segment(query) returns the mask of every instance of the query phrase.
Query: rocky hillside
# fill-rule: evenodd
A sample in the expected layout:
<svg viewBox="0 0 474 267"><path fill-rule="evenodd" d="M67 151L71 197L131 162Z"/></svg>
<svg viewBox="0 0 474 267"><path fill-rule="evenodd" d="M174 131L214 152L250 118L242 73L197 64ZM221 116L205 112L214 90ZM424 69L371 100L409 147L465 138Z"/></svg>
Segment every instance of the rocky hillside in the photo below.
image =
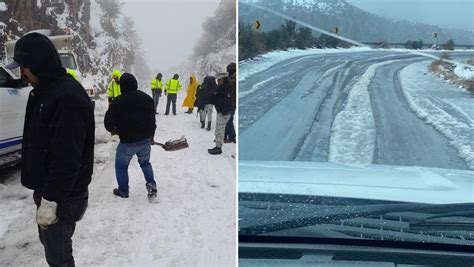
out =
<svg viewBox="0 0 474 267"><path fill-rule="evenodd" d="M26 1L8 0L0 0L0 31L3 26L3 33L0 37L0 50L3 54L5 41L18 39L27 32L38 29L50 29L54 35L65 34L66 30L74 36L73 45L80 69L85 77L85 81L94 84L103 93L109 81L111 72L115 68L124 71L133 71L134 66L142 66L141 72L147 72L146 63L143 58L139 41L132 44L129 40L139 40L133 25L133 20L123 15L121 11L122 3L118 0L30 0Z"/></svg>

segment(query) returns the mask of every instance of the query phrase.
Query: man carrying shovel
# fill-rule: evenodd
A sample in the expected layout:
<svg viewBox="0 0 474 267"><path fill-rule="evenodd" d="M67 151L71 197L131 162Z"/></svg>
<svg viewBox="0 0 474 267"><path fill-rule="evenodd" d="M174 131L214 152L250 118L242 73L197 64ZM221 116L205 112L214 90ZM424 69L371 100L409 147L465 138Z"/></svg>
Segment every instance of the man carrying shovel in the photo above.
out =
<svg viewBox="0 0 474 267"><path fill-rule="evenodd" d="M151 144L154 143L153 139L156 128L154 101L150 96L143 92L138 90L137 79L131 74L125 73L120 77L121 93L123 93L114 99L106 113L104 122L106 130L114 134L119 134L120 142L117 147L115 164L116 178L119 187L113 190L113 194L125 198L129 198L129 190L128 183L129 179L128 172L128 167L130 162L134 155L137 155L139 164L143 172L146 182L146 187L149 199L156 199L157 195L157 190L152 167L150 161Z"/></svg>

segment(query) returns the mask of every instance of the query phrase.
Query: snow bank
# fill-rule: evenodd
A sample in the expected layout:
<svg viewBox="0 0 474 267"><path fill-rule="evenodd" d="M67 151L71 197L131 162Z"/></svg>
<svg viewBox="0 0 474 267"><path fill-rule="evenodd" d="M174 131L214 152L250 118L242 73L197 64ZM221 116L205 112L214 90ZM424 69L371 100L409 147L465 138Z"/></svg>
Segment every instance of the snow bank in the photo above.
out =
<svg viewBox="0 0 474 267"><path fill-rule="evenodd" d="M470 67L466 65L465 66L461 65L457 65L454 70L454 73L460 78L469 80L474 79L474 66Z"/></svg>
<svg viewBox="0 0 474 267"><path fill-rule="evenodd" d="M408 66L401 71L401 83L404 94L412 111L416 113L418 117L431 125L448 139L453 146L457 149L459 156L467 162L471 169L474 169L474 110L472 107L472 97L463 90L453 85L445 83L431 76L425 76L428 62L416 63Z"/></svg>
<svg viewBox="0 0 474 267"><path fill-rule="evenodd" d="M371 65L354 85L350 91L347 102L343 110L336 115L331 131L329 161L333 162L369 164L373 159L373 153L375 146L375 137L376 135L375 124L368 91L368 87L376 73L378 67L396 62L398 60L392 60Z"/></svg>
<svg viewBox="0 0 474 267"><path fill-rule="evenodd" d="M265 70L276 64L291 58L301 56L307 56L317 54L342 53L359 52L368 51L372 51L373 49L366 47L353 47L355 48L341 49L308 49L304 50L296 49L291 49L287 51L275 51L264 54L255 59L249 59L239 62L239 83L244 81L251 76L257 73Z"/></svg>

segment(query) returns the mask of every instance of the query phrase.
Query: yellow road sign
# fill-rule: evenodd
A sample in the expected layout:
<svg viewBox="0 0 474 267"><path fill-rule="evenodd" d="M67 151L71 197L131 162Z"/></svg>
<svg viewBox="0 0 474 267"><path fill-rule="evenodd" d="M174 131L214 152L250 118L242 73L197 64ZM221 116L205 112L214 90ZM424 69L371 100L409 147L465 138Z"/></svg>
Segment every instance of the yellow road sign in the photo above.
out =
<svg viewBox="0 0 474 267"><path fill-rule="evenodd" d="M339 32L339 26L338 28L337 26L333 28L333 32L336 34L340 33Z"/></svg>
<svg viewBox="0 0 474 267"><path fill-rule="evenodd" d="M255 23L255 27L258 31L260 29L261 25L260 21L258 20L257 19Z"/></svg>

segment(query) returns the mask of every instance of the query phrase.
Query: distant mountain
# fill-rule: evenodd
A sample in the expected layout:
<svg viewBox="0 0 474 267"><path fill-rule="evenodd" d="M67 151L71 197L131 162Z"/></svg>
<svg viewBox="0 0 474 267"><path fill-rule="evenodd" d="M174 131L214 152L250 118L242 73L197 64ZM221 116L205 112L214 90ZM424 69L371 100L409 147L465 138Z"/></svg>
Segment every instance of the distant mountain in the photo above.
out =
<svg viewBox="0 0 474 267"><path fill-rule="evenodd" d="M397 20L381 17L358 8L348 3L344 0L266 0L256 1L244 0L239 3L239 23L250 24L254 24L256 19L262 23L262 30L267 31L277 28L284 22L283 19L251 7L245 3L250 2L271 8L271 9L323 29L330 31L337 26L341 35L357 41L375 41L400 42L404 43L408 40L423 40L424 43L434 43L432 32L438 32L438 43L444 43L451 38L457 44L474 44L474 36L471 31L452 29L445 29L435 26L403 20Z"/></svg>

